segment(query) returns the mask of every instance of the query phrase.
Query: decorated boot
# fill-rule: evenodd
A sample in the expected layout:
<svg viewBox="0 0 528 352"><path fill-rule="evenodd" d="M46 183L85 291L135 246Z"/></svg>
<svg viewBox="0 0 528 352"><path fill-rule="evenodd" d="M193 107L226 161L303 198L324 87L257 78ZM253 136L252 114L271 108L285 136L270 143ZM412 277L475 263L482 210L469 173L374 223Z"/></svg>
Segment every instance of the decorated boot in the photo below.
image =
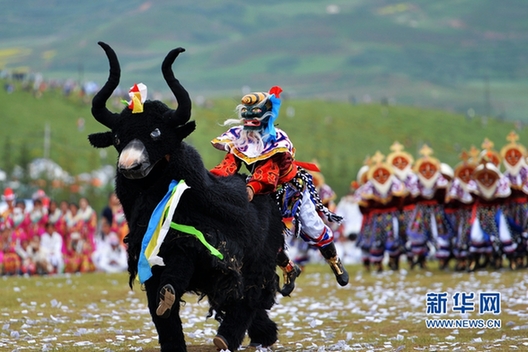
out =
<svg viewBox="0 0 528 352"><path fill-rule="evenodd" d="M300 275L302 271L301 268L290 260L288 264L284 267L280 267L283 272L284 283L282 287L279 291L283 296L289 296L292 291L294 290L295 286L295 282L296 278Z"/></svg>
<svg viewBox="0 0 528 352"><path fill-rule="evenodd" d="M326 260L330 266L334 274L339 285L344 286L348 284L349 280L349 276L340 259L337 255L336 247L333 242L323 247L319 248L320 252Z"/></svg>
<svg viewBox="0 0 528 352"><path fill-rule="evenodd" d="M295 282L296 278L300 275L302 271L301 268L290 260L284 251L280 251L277 258L277 263L280 268L283 272L283 276L284 282L283 286L278 291L284 296L289 296L295 287Z"/></svg>

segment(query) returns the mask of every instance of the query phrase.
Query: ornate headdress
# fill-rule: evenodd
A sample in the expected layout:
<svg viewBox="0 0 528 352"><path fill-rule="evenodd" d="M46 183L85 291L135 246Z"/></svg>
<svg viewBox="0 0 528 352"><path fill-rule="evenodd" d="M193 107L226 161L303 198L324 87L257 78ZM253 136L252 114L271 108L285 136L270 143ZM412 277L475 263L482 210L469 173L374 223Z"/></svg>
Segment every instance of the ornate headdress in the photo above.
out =
<svg viewBox="0 0 528 352"><path fill-rule="evenodd" d="M459 157L461 161L455 168L454 172L454 176L460 180L465 184L467 184L471 178L474 171L477 166L476 159L478 155L479 151L473 145L468 153L465 149L460 153Z"/></svg>
<svg viewBox="0 0 528 352"><path fill-rule="evenodd" d="M507 152L512 149L517 150L524 156L526 156L526 148L521 144L516 141L520 140L518 134L514 131L512 131L507 135L506 140L510 142L501 149L500 154L503 158L504 158Z"/></svg>
<svg viewBox="0 0 528 352"><path fill-rule="evenodd" d="M441 175L441 165L440 161L436 158L431 156L433 154L433 150L426 144L424 144L418 153L423 156L416 161L414 166L414 170L420 181L427 189L432 189L438 179Z"/></svg>
<svg viewBox="0 0 528 352"><path fill-rule="evenodd" d="M525 147L517 142L519 138L518 134L514 131L511 131L505 139L510 142L501 149L500 154L503 159L503 163L506 169L513 174L517 175L521 168L526 165L525 158L527 154Z"/></svg>
<svg viewBox="0 0 528 352"><path fill-rule="evenodd" d="M480 195L487 199L491 199L495 197L495 193L499 185L502 175L498 167L489 159L487 155L484 155L481 160L480 164L476 167L473 173L473 178L479 186L480 190ZM482 180L486 180L486 179L494 181L489 185L484 184ZM508 191L511 188L507 187Z"/></svg>
<svg viewBox="0 0 528 352"><path fill-rule="evenodd" d="M377 151L373 157L372 157L370 166L367 172L367 178L378 191L383 195L387 195L390 189L392 184L391 179L394 173L393 169L391 165L384 161L385 157L380 151Z"/></svg>
<svg viewBox="0 0 528 352"><path fill-rule="evenodd" d="M491 161L486 159L486 157L484 157L481 162L475 169L473 173L473 178L477 179L481 174L485 173L489 173L493 174L498 177L502 175L500 171L497 166L494 165Z"/></svg>
<svg viewBox="0 0 528 352"><path fill-rule="evenodd" d="M393 167L388 163L384 161L385 156L378 150L372 158L369 169L367 173L367 178L377 192L378 194L374 193L370 195L371 198L384 204L388 203L394 195L400 197L406 195L406 190L403 183L395 177Z"/></svg>
<svg viewBox="0 0 528 352"><path fill-rule="evenodd" d="M481 162L484 157L486 157L487 161L493 163L498 169L502 160L500 155L494 148L494 143L486 137L483 142L481 146L483 149L480 154L479 157L479 163Z"/></svg>
<svg viewBox="0 0 528 352"><path fill-rule="evenodd" d="M434 151L426 144L424 144L420 150L419 152L422 157L417 160L414 166L414 171L419 174L420 167L425 163L429 163L433 165L439 173L441 167L440 162L437 158L430 156L432 155Z"/></svg>
<svg viewBox="0 0 528 352"><path fill-rule="evenodd" d="M472 155L477 158L479 151L473 145L469 152L463 149L459 156L460 162L455 167L454 174L453 187L450 187L446 195L446 201L449 202L453 200L459 201L466 204L472 203L474 199L469 190L473 173L477 165L471 158Z"/></svg>
<svg viewBox="0 0 528 352"><path fill-rule="evenodd" d="M409 172L412 172L412 168L414 160L413 156L409 152L404 151L404 146L397 141L395 141L390 148L391 152L387 157L387 163L393 166L394 172L397 177L403 180Z"/></svg>
<svg viewBox="0 0 528 352"><path fill-rule="evenodd" d="M394 174L393 167L386 162L384 162L385 156L379 151L377 151L371 159L370 167L369 168L367 172L367 179L370 180L374 177L375 170L376 171L380 169L386 169L389 173L390 175Z"/></svg>

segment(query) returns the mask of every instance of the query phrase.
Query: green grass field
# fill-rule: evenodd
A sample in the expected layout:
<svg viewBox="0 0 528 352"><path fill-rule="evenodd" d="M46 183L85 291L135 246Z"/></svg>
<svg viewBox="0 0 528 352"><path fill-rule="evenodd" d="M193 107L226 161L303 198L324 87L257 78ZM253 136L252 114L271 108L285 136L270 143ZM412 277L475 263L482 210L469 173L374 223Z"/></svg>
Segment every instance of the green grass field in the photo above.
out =
<svg viewBox="0 0 528 352"><path fill-rule="evenodd" d="M472 273L443 272L436 269L436 263L431 263L429 270L370 273L357 266L348 266L351 276L350 284L342 289L336 284L330 270L326 265L310 264L299 278L297 286L291 297L280 297L270 313L279 326L279 341L272 347L275 351L528 351L528 338L526 334L528 313L526 304L528 280L526 271L483 271ZM0 351L37 350L42 351L158 351L157 335L147 310L144 292L137 287L132 291L128 288L126 274L93 273L80 275L44 277L4 277L0 290ZM430 329L425 326L425 318L461 318L460 313L453 313L450 303L446 316L434 316L426 314L426 296L427 292L447 292L449 297L458 292L501 292L500 315L486 313L480 316L476 311L467 313L469 319L499 319L502 327L493 329L472 328L462 329ZM207 305L205 301L197 302L197 296L188 295L180 310L189 351L216 351L211 342L217 328L217 322L213 318L206 319ZM250 350L246 339L241 349Z"/></svg>

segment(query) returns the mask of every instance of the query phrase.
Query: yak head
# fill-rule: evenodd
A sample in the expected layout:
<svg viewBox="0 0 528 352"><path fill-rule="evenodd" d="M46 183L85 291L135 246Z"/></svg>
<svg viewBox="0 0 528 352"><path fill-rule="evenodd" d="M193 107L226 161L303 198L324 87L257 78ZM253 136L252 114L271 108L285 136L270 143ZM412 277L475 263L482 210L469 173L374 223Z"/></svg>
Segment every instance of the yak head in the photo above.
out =
<svg viewBox="0 0 528 352"><path fill-rule="evenodd" d="M129 179L144 179L156 167L162 168L168 163L171 153L195 128L195 121L189 121L191 113L191 101L187 92L175 77L171 67L176 58L185 49L181 48L174 49L167 54L162 65L162 73L167 83L178 102L178 106L175 111L160 101L144 101L143 112L134 112L127 106L120 114L109 111L106 106L107 101L119 84L120 76L120 66L116 53L107 43L99 42L98 44L103 48L109 60L110 70L108 80L101 89L94 97L92 103L92 114L97 120L112 131L91 134L88 138L91 144L97 148L105 148L113 145L119 153L117 172Z"/></svg>

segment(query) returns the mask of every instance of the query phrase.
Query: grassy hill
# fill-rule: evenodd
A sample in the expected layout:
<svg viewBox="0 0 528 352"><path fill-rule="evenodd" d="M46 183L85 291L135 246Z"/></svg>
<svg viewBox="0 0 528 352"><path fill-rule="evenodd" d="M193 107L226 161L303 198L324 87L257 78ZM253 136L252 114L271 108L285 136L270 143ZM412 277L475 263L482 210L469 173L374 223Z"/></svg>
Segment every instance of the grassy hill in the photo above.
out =
<svg viewBox="0 0 528 352"><path fill-rule="evenodd" d="M511 122L477 116L470 118L465 115L438 110L376 104L363 104L285 97L277 126L286 131L297 149L297 159L303 161L317 159L328 182L340 196L347 192L350 181L354 180L367 155L371 156L378 150L387 155L394 140L404 144L406 149L417 158L420 147L426 142L434 151L434 156L454 167L459 162L458 155L462 149L468 149L473 145L479 148L486 137L493 141L498 151L506 142L508 132L520 126ZM103 164L114 164L117 156L113 149L107 149L106 156L90 146L87 139L89 133L107 130L91 117L89 97L79 97L77 93L65 98L59 90L50 89L38 97L19 86L10 95L3 88L0 92L0 99L3 103L0 112L1 127L0 132L0 168L5 169L8 164L20 164L30 159L44 156L44 131L47 124L51 132L49 157L73 175L93 170ZM208 100L202 105L194 104L193 118L197 123L197 129L187 140L200 151L207 167L212 167L222 159L223 154L210 146L210 140L226 130L220 124L228 118L234 117L234 108L239 103L240 95L229 98ZM528 145L528 129L519 129L520 142ZM116 99L108 105L114 111L119 111L123 105ZM80 131L78 123L80 118L84 119L84 128ZM166 101L171 107L174 102Z"/></svg>
<svg viewBox="0 0 528 352"><path fill-rule="evenodd" d="M343 101L352 99L359 101L390 99L401 105L439 108L464 112L473 107L480 115L499 116L511 120L526 120L528 85L528 3L522 0L446 0L441 2L372 0L270 1L253 3L230 0L219 1L163 0L154 1L130 0L125 3L115 0L75 2L63 0L50 0L45 2L0 0L0 69L41 71L47 77L102 82L106 74L106 59L96 43L102 39L115 48L122 62L126 87L149 78L152 90L167 91L159 71L162 58L171 49L179 45L188 50L179 60L180 77L194 96L221 97L238 94L244 85L262 91L274 85L280 85L297 98L322 98Z"/></svg>

